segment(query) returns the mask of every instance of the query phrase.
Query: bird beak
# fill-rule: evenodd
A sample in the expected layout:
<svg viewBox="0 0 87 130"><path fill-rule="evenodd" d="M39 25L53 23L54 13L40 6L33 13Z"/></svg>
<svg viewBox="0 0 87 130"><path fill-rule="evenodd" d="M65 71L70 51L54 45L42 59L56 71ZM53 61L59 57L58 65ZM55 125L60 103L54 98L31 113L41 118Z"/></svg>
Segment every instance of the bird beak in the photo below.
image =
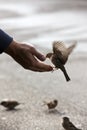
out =
<svg viewBox="0 0 87 130"><path fill-rule="evenodd" d="M46 58L50 58L51 57L53 53L48 53L46 56Z"/></svg>

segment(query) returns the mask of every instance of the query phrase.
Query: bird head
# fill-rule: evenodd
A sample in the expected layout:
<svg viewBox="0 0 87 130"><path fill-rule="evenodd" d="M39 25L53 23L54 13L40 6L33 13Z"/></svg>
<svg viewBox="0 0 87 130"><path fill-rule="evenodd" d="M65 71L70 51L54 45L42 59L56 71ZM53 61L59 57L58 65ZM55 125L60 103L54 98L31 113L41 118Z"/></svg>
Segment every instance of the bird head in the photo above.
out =
<svg viewBox="0 0 87 130"><path fill-rule="evenodd" d="M50 58L53 54L54 53L48 53L46 56L46 58Z"/></svg>
<svg viewBox="0 0 87 130"><path fill-rule="evenodd" d="M6 102L4 101L3 100L0 104L1 105L5 106Z"/></svg>
<svg viewBox="0 0 87 130"><path fill-rule="evenodd" d="M56 104L59 102L55 99L54 102Z"/></svg>
<svg viewBox="0 0 87 130"><path fill-rule="evenodd" d="M69 121L69 118L67 117L63 117L64 122L65 121Z"/></svg>

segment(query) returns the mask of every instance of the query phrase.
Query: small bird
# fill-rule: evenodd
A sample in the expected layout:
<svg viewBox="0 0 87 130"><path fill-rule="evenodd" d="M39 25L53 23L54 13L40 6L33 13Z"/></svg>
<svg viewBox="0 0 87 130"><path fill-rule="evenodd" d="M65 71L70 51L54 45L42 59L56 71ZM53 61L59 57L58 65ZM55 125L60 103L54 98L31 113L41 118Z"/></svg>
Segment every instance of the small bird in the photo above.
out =
<svg viewBox="0 0 87 130"><path fill-rule="evenodd" d="M76 45L76 42L72 45L67 48L64 44L63 42L58 41L54 41L53 44L53 52L51 53L49 53L45 56L50 59L53 64L54 64L56 69L59 69L57 68L62 69L60 70L64 73L66 80L67 81L71 80L70 79L68 75L64 66L67 61L70 54L72 52Z"/></svg>
<svg viewBox="0 0 87 130"><path fill-rule="evenodd" d="M82 129L78 129L72 122L69 121L71 120L67 117L63 117L63 121L62 125L65 130L80 130Z"/></svg>
<svg viewBox="0 0 87 130"><path fill-rule="evenodd" d="M44 105L47 105L49 110L54 109L55 109L55 108L58 104L58 100L55 99L55 100L48 102L44 101Z"/></svg>
<svg viewBox="0 0 87 130"><path fill-rule="evenodd" d="M0 104L1 105L8 109L8 110L12 110L16 108L15 107L19 105L20 103L14 100L3 100Z"/></svg>

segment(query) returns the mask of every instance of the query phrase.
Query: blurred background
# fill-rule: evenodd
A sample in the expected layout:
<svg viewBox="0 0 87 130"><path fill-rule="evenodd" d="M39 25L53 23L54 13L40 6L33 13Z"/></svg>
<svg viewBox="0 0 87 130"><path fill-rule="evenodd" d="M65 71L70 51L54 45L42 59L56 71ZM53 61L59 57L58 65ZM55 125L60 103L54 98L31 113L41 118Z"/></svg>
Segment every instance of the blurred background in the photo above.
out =
<svg viewBox="0 0 87 130"><path fill-rule="evenodd" d="M41 46L41 47L50 48L53 41L56 40L60 40L65 41L68 43L73 40L77 40L78 44L79 43L77 48L75 49L78 51L87 51L87 5L87 0L0 0L0 28L1 28L6 31L14 37L14 39L21 41L26 41L24 42L30 43Z"/></svg>
<svg viewBox="0 0 87 130"><path fill-rule="evenodd" d="M64 76L60 70L56 71L47 73L42 73L36 72L26 71L10 57L3 53L0 57L0 101L5 98L14 99L20 102L23 102L24 104L19 106L19 111L7 111L2 107L0 107L0 130L59 130L63 130L62 124L62 116L66 116L70 117L71 121L75 123L78 128L82 129L87 130L87 71L86 73L87 67L87 0L0 0L0 28L2 29L12 36L16 41L25 42L28 44L31 43L35 45L39 50L45 54L51 50L53 40L58 40L63 41L68 44L73 42L74 40L78 43L66 66L67 71L70 76L71 80L69 83L66 82ZM42 107L43 101L50 99L58 99L59 103L57 108L58 112L56 113L50 113L47 111L47 107ZM49 59L45 61L49 64Z"/></svg>

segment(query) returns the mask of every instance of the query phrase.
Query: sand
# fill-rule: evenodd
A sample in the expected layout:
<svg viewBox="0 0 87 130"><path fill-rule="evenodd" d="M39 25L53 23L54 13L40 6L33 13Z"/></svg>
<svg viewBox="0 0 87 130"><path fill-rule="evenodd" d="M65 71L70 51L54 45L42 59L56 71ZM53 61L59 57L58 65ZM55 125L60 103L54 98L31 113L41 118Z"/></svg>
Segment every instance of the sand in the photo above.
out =
<svg viewBox="0 0 87 130"><path fill-rule="evenodd" d="M79 51L76 51L70 56L66 66L67 71L71 79L71 82L66 82L65 78L63 74L60 70L52 72L47 72L43 73L37 72L33 72L29 70L25 70L10 57L4 53L0 55L0 102L4 99L14 99L18 101L23 104L18 106L16 110L12 111L8 111L2 106L0 106L0 130L63 130L62 123L62 118L67 115L75 125L83 130L87 130L87 72L87 52L85 47L85 51L81 51L81 47ZM18 6L20 5L20 1L16 0L11 2L10 0L7 1L1 0L1 4L2 4L5 5L6 9L1 5L2 9L1 10L2 14L0 16L1 19L0 24L3 29L4 29L17 40L29 42L29 41L41 43L45 43L44 38L48 44L52 40L55 39L55 35L59 37L64 40L67 36L72 39L75 38L83 45L85 45L87 41L86 34L86 24L80 28L80 25L68 26L68 31L66 26L61 26L57 25L55 26L51 26L50 22L56 22L51 20L48 25L46 19L43 25L44 21L40 22L40 26L37 21L36 24L32 22L39 19L40 14L40 18L44 18L49 19L49 16L54 19L53 12L61 10L61 8L58 9L57 6L62 7L63 11L73 8L76 12L78 6L78 11L84 10L84 17L80 18L86 22L85 12L87 8L87 4L80 0L78 5L77 1L73 2L66 0L65 4L59 1L52 2L46 1L40 2L39 0L35 1L36 2L30 0L26 2L22 0L22 4L28 2L29 6L32 5L36 7L37 4L37 11L29 13L29 16L25 13L29 10L24 9L24 13L18 10ZM47 106L43 106L43 101L49 101L54 99L58 99L58 105L53 112L48 112ZM43 44L45 46L39 47L40 44L36 44L37 49L45 54L50 51L48 45L47 47ZM26 23L27 17L28 17L32 18L31 19L30 23L26 24L22 27L24 20ZM14 9L14 2L17 7L17 10ZM44 61L48 64L50 64L49 60ZM12 4L13 6L9 8L8 4ZM46 6L50 8L42 8ZM67 31L72 32L67 34ZM46 14L43 14L44 10ZM33 13L36 13L33 17ZM62 22L60 18L60 24ZM80 23L84 21L79 21ZM38 41L40 39L41 37L41 41ZM52 12L52 16L50 15ZM74 31L70 30L74 29ZM63 38L63 34L65 34L64 36ZM52 39L50 40L50 38L54 38ZM64 15L65 16L66 12ZM38 2L39 1L39 5Z"/></svg>
<svg viewBox="0 0 87 130"><path fill-rule="evenodd" d="M87 90L86 85L87 81L86 79L87 75L86 71L87 63L87 58L86 54L80 54L74 53L70 58L66 66L68 73L71 77L71 81L70 82L66 82L64 77L61 71L60 70L53 72L48 72L42 73L25 70L8 56L4 54L1 55L0 60L0 100L7 98L10 99L15 99L20 102L24 104L19 105L15 111L6 111L4 107L0 106L0 129L3 130L30 130L28 129L37 130L61 130L63 129L61 123L62 123L62 119L64 116L68 116L75 125L85 130L87 129ZM55 111L53 112L49 112L46 106L43 106L43 101L49 101L54 99L57 99L59 103ZM45 62L49 63L48 61Z"/></svg>

